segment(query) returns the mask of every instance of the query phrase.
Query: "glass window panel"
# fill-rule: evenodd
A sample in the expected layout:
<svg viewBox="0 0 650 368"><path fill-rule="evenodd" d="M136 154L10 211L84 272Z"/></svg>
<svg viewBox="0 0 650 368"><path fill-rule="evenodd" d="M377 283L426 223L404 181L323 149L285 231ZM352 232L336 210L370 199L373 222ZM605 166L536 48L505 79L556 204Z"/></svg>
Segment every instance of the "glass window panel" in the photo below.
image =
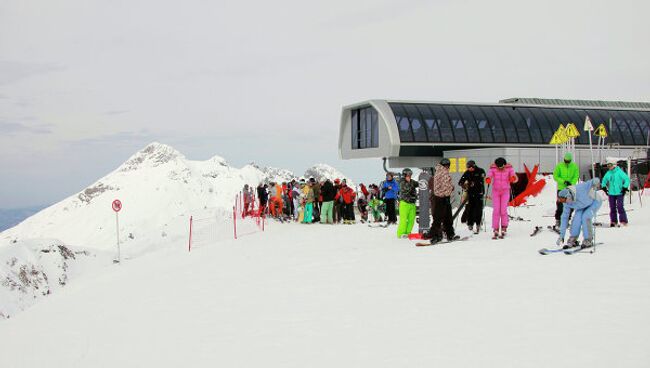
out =
<svg viewBox="0 0 650 368"><path fill-rule="evenodd" d="M589 113L585 110L577 109L564 109L564 111L569 118L568 123L571 123L575 124L581 134L576 140L576 144L588 144L588 137L584 134L583 134L581 130L584 123L585 116ZM584 139L587 138L587 140Z"/></svg>
<svg viewBox="0 0 650 368"><path fill-rule="evenodd" d="M506 143L505 136L501 123L501 122L493 108L488 106L470 106L469 108L477 122L477 125L481 134L483 141L487 143Z"/></svg>
<svg viewBox="0 0 650 368"><path fill-rule="evenodd" d="M440 130L441 142L454 142L455 140L454 131L451 126L451 124L447 115L440 105L430 105L431 110L433 114L437 117L438 125Z"/></svg>
<svg viewBox="0 0 650 368"><path fill-rule="evenodd" d="M413 131L414 139L415 142L427 142L428 140L426 130L424 125L422 121L422 118L417 108L414 104L409 104L405 106L406 113L408 114L411 123L411 127Z"/></svg>
<svg viewBox="0 0 650 368"><path fill-rule="evenodd" d="M527 133L520 137L520 132L516 128L515 121L511 115L507 112L512 108L506 107L493 107L502 124L505 133L506 139L508 143L528 143L530 139Z"/></svg>
<svg viewBox="0 0 650 368"><path fill-rule="evenodd" d="M643 145L645 140L642 133L641 129L635 117L628 111L619 111L619 113L625 119L630 130L631 135L633 144L638 145Z"/></svg>
<svg viewBox="0 0 650 368"><path fill-rule="evenodd" d="M605 141L619 142L621 139L620 134L618 130L612 131L609 121L611 116L610 112L606 110L595 109L593 110L587 110L587 113L591 116L594 128L597 128L600 124L604 124L607 130L608 136Z"/></svg>
<svg viewBox="0 0 650 368"><path fill-rule="evenodd" d="M548 115L544 114L543 109L537 108L531 108L530 111L535 118L541 134L542 143L549 143L554 133L551 122L548 119Z"/></svg>
<svg viewBox="0 0 650 368"><path fill-rule="evenodd" d="M447 105L442 108L446 112L454 132L455 142L468 142L467 135L465 128L466 123L462 117L459 113L454 107L455 106Z"/></svg>
<svg viewBox="0 0 650 368"><path fill-rule="evenodd" d="M354 109L356 110L352 110L351 121L351 128L352 130L351 135L351 139L352 149L357 149L359 148L358 141L358 110Z"/></svg>
<svg viewBox="0 0 650 368"><path fill-rule="evenodd" d="M410 126L410 122L409 122L405 112L402 104L391 104L392 109L394 113L398 128L401 142L413 142L413 138Z"/></svg>
<svg viewBox="0 0 650 368"><path fill-rule="evenodd" d="M366 108L361 110L359 129L359 148L363 149L366 148L366 144L365 136L367 117L367 112Z"/></svg>
<svg viewBox="0 0 650 368"><path fill-rule="evenodd" d="M417 109L418 109L423 120L427 134L429 142L440 142L441 140L439 128L439 122L428 107L425 105L417 105Z"/></svg>
<svg viewBox="0 0 650 368"><path fill-rule="evenodd" d="M477 125L474 117L466 106L455 105L457 106L454 106L461 116L465 125L466 130L468 138L468 142L475 143L479 143L483 142L481 139Z"/></svg>
<svg viewBox="0 0 650 368"><path fill-rule="evenodd" d="M628 124L626 120L620 111L611 111L613 118L613 126L617 126L615 127L620 131L621 139L618 143L622 145L629 145L634 144L630 129Z"/></svg>
<svg viewBox="0 0 650 368"><path fill-rule="evenodd" d="M478 130L481 142L486 143L491 143L496 142L493 134L493 130L487 116L485 114L479 107L475 106L466 106L472 116Z"/></svg>
<svg viewBox="0 0 650 368"><path fill-rule="evenodd" d="M537 121L533 115L530 108L519 108L515 109L511 109L511 111L519 113L520 119L517 123L517 128L522 130L522 128L527 130L531 138L531 142L540 144L544 143L542 137Z"/></svg>
<svg viewBox="0 0 650 368"><path fill-rule="evenodd" d="M650 112L642 112L630 111L630 114L634 117L637 122L639 126L640 132L642 139L642 145L650 145Z"/></svg>
<svg viewBox="0 0 650 368"><path fill-rule="evenodd" d="M549 143L552 138L552 136L557 130L559 126L562 122L563 121L560 117L560 116L555 113L555 109L551 109L545 108L547 109L541 109L541 113L546 117L546 122L547 120L548 127L551 131L551 137L546 140L546 143Z"/></svg>
<svg viewBox="0 0 650 368"><path fill-rule="evenodd" d="M377 111L373 109L372 112L371 142L371 147L375 148L379 147L378 136L378 115Z"/></svg>

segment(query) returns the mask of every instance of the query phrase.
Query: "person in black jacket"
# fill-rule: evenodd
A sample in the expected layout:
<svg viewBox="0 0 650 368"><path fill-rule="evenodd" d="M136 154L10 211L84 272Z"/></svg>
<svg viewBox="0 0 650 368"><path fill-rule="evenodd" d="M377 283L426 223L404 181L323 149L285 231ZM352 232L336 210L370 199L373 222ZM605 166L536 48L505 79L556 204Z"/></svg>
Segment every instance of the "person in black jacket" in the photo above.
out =
<svg viewBox="0 0 650 368"><path fill-rule="evenodd" d="M269 187L265 184L260 183L257 188L257 195L260 203L260 210L259 215L264 217L266 208L268 201L268 196L267 187Z"/></svg>
<svg viewBox="0 0 650 368"><path fill-rule="evenodd" d="M323 199L320 217L320 223L323 224L328 223L333 225L333 215L334 199L336 195L337 191L333 184L328 178L324 183L320 189L321 194Z"/></svg>
<svg viewBox="0 0 650 368"><path fill-rule="evenodd" d="M476 165L473 160L469 160L466 165L467 170L463 174L458 183L467 192L467 201L464 213L461 218L462 222L466 222L470 231L472 231L476 234L478 234L482 220L483 208L483 198L485 193L484 182L486 174L484 170Z"/></svg>

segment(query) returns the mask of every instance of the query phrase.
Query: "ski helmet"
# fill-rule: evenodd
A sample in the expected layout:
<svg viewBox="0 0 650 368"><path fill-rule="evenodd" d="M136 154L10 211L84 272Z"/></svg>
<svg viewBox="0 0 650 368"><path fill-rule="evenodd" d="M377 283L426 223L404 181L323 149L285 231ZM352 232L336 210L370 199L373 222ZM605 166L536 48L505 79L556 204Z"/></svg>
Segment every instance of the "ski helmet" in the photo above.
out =
<svg viewBox="0 0 650 368"><path fill-rule="evenodd" d="M466 165L468 168L471 167L475 167L476 165L475 161L474 160L470 160L468 161L467 161Z"/></svg>
<svg viewBox="0 0 650 368"><path fill-rule="evenodd" d="M440 161L440 165L442 166L449 167L450 165L450 160L448 158L444 158Z"/></svg>
<svg viewBox="0 0 650 368"><path fill-rule="evenodd" d="M402 175L405 176L412 176L413 173L411 169L409 168L405 168L404 170L403 168Z"/></svg>
<svg viewBox="0 0 650 368"><path fill-rule="evenodd" d="M498 157L494 162L497 167L501 167L505 166L507 162L506 161L503 157Z"/></svg>

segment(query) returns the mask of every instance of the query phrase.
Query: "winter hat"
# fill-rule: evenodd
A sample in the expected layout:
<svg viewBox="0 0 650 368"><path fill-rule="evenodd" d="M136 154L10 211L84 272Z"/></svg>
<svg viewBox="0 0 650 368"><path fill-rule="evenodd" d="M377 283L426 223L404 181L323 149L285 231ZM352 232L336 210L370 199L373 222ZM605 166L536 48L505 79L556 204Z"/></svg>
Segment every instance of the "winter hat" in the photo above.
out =
<svg viewBox="0 0 650 368"><path fill-rule="evenodd" d="M467 160L466 167L470 168L468 167L475 167L476 165L475 161L473 160L469 160L468 162Z"/></svg>
<svg viewBox="0 0 650 368"><path fill-rule="evenodd" d="M566 152L563 159L566 161L572 161L573 157L572 153L568 152Z"/></svg>
<svg viewBox="0 0 650 368"><path fill-rule="evenodd" d="M495 162L494 162L497 167L501 167L506 165L507 162L506 161L503 157L500 157L496 159Z"/></svg>
<svg viewBox="0 0 650 368"><path fill-rule="evenodd" d="M442 166L449 167L450 165L450 160L448 158L444 158L440 161L440 165Z"/></svg>
<svg viewBox="0 0 650 368"><path fill-rule="evenodd" d="M334 181L335 184L339 184L340 183L340 179L338 178L337 177Z"/></svg>
<svg viewBox="0 0 650 368"><path fill-rule="evenodd" d="M571 189L570 188L566 188L564 189L558 193L558 197L561 198L565 198L573 201L574 199L575 201L575 195Z"/></svg>

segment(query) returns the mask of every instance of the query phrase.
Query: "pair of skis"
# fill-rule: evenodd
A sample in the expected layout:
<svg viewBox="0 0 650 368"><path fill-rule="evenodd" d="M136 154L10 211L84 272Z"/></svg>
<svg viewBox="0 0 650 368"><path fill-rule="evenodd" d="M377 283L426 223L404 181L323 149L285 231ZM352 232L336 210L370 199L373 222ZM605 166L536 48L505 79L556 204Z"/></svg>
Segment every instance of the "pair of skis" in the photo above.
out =
<svg viewBox="0 0 650 368"><path fill-rule="evenodd" d="M420 247L424 246L428 246L446 244L461 241L465 241L472 237L470 236L466 236L462 237L457 238L459 239L445 240L433 243L429 242L420 242L416 243L416 246Z"/></svg>
<svg viewBox="0 0 650 368"><path fill-rule="evenodd" d="M567 255L571 255L577 253L584 252L588 252L593 253L594 245L601 245L604 243L600 242L588 247L583 247L579 245L569 248L557 248L551 249L547 248L543 248L538 251L541 255L546 255L556 253L563 253Z"/></svg>
<svg viewBox="0 0 650 368"><path fill-rule="evenodd" d="M544 230L544 227L542 226L535 226L532 233L530 235L531 237L535 236L543 230ZM546 228L546 229L551 230L558 234L559 234L559 230L557 227L548 225Z"/></svg>

